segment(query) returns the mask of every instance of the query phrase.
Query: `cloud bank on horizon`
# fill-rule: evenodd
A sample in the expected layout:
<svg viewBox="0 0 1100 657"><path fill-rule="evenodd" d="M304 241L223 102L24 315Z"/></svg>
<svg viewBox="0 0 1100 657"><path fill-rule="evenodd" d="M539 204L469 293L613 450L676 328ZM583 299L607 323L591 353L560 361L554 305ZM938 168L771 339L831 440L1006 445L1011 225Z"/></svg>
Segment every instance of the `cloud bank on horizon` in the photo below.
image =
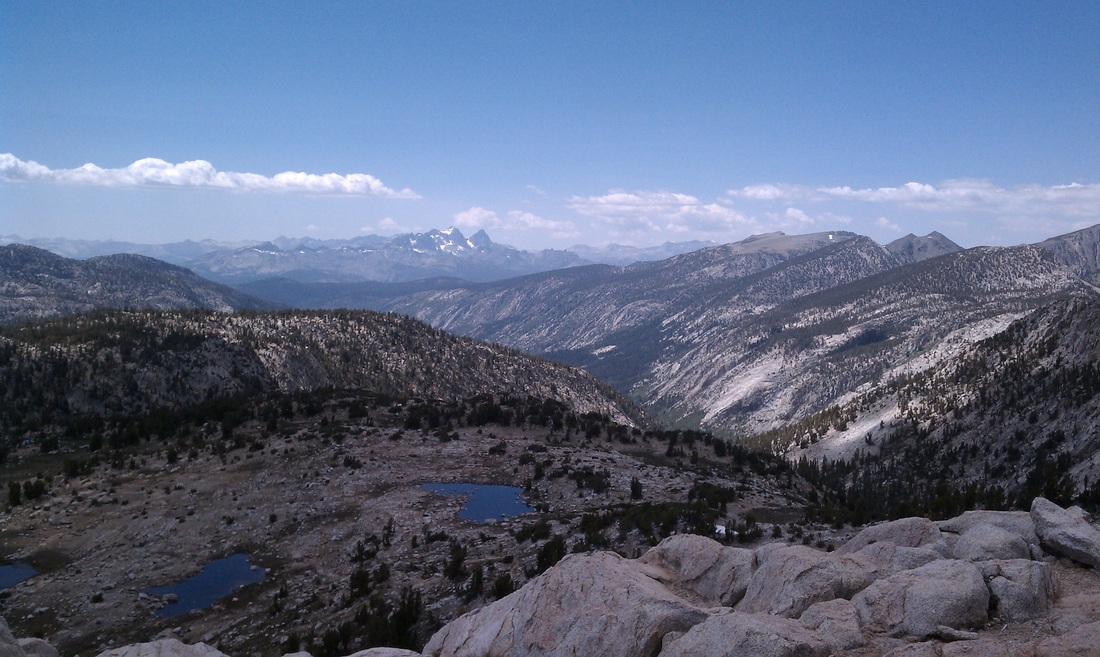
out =
<svg viewBox="0 0 1100 657"><path fill-rule="evenodd" d="M289 192L293 193L365 195L404 199L416 199L420 196L408 188L399 191L387 187L378 179L368 174L354 173L343 175L334 173L314 174L299 172L282 172L270 177L254 173L219 171L209 161L201 160L172 163L156 158L142 158L123 168L104 168L91 163L72 169L52 169L33 161L24 161L9 152L0 155L0 179L9 182L45 182L106 187L165 187L204 188L251 192Z"/></svg>
<svg viewBox="0 0 1100 657"><path fill-rule="evenodd" d="M475 206L453 215L453 225L461 229L483 230L498 229L515 231L519 230L530 231L544 231L556 238L575 238L581 235L573 221L561 221L544 218L536 214L519 210L513 210L506 213L505 217L501 217L496 211Z"/></svg>
<svg viewBox="0 0 1100 657"><path fill-rule="evenodd" d="M635 190L613 189L604 194L587 196L573 195L564 199L560 210L575 213L576 220L550 220L526 211L514 210L503 214L478 205L454 214L451 222L462 229L511 230L536 230L560 239L584 235L584 219L604 234L635 244L664 240L741 236L772 231L805 232L845 228L876 231L886 236L906 233L921 216L955 229L976 222L991 223L1007 235L1020 234L1023 240L1073 231L1100 222L1100 183L1072 183L1046 186L1031 184L1004 188L986 180L950 180L936 185L913 182L894 187L858 188L847 186L820 187L786 184L762 184L728 190L710 202L693 195L663 190ZM911 219L905 223L893 218L902 213Z"/></svg>
<svg viewBox="0 0 1100 657"><path fill-rule="evenodd" d="M871 207L875 219L867 224L898 234L904 231L900 224L884 214L899 213L933 215L947 223L964 224L964 217L984 217L1013 230L1023 224L1048 225L1051 230L1078 229L1100 221L1100 183L1072 183L1046 186L1031 184L1004 188L986 180L949 180L937 185L913 182L894 187L858 188L847 186L819 187L790 184L758 184L730 190L709 203L692 195L667 191L611 190L605 195L569 197L567 205L571 210L628 233L663 232L672 234L694 232L713 234L816 229L852 224L859 205Z"/></svg>
<svg viewBox="0 0 1100 657"><path fill-rule="evenodd" d="M1011 188L1000 187L987 180L948 180L937 186L910 181L902 186L856 189L848 186L811 188L806 186L766 184L749 186L726 192L729 197L765 201L803 202L852 201L889 206L899 206L937 212L953 212L974 211L988 213L1010 213L1030 215L1053 215L1100 218L1100 183L1083 184L1076 182L1051 186L1023 185Z"/></svg>
<svg viewBox="0 0 1100 657"><path fill-rule="evenodd" d="M450 223L462 229L500 231L508 235L544 235L555 240L583 239L594 228L614 240L631 243L704 238L728 239L777 230L796 232L859 227L860 206L871 211L862 221L862 229L900 235L905 229L895 216L899 213L935 216L944 223L964 226L966 217L985 217L1011 233L1038 228L1052 233L1079 229L1100 221L1100 183L1032 184L1004 187L987 180L948 180L936 185L916 182L871 188L770 183L728 189L709 201L687 192L613 189L598 195L569 195L556 200L538 187L529 186L548 209L539 213L528 209L497 210L477 205L451 214ZM11 184L30 183L98 187L121 190L186 188L259 193L293 193L316 196L374 197L381 199L424 200L409 188L394 190L369 174L316 174L288 171L271 176L219 170L205 159L174 163L147 157L122 168L106 168L90 163L76 168L56 169L6 153L0 154L0 181ZM386 217L359 232L393 233L442 227L438 225L413 225ZM305 230L315 232L319 227L311 223Z"/></svg>

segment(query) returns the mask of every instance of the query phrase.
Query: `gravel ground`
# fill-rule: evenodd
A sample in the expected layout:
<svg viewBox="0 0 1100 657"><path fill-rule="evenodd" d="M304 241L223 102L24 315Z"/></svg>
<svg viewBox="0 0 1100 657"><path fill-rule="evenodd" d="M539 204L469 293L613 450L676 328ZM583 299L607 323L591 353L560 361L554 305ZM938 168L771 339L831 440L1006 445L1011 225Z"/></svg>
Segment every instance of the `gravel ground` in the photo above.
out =
<svg viewBox="0 0 1100 657"><path fill-rule="evenodd" d="M638 437L630 444L551 433L545 428L457 428L446 442L431 432L400 430L400 419L379 411L353 422L328 409L320 418L287 420L270 436L258 423L237 430L263 448L242 448L220 455L208 450L170 462L166 448L153 442L121 468L103 464L79 477L54 476L48 496L0 513L0 542L9 560L33 563L41 574L0 593L0 609L17 635L46 637L66 655L92 655L108 647L173 635L187 642L204 641L234 655L282 655L290 636L316 640L353 617L358 604L347 601L356 543L389 534L367 566L387 565L391 577L378 589L391 600L406 586L420 592L426 606L418 628L422 634L489 599L494 580L506 571L517 586L526 581L544 540L519 542L511 533L545 518L570 547L579 540L579 515L630 503L630 479L639 478L645 502L682 502L697 479L742 490L741 499L726 508L731 522L750 510L783 523L800 515L799 507L779 492L780 481L734 472L727 460L708 461L692 466L687 458L665 459L665 443ZM242 552L268 571L264 582L237 590L206 609L175 618L153 616L165 600L142 592L196 575L207 561ZM541 511L497 522L473 523L456 517L465 500L422 490L421 483L460 482L529 486L523 499ZM451 553L451 538L466 548L465 570L483 569L486 592L476 597L462 595L469 583L452 581L443 574ZM610 490L597 494L554 472L588 467L609 472ZM633 557L649 544L633 533L614 542L620 552ZM15 452L8 463L39 461L30 453ZM545 476L532 482L536 463L543 463Z"/></svg>

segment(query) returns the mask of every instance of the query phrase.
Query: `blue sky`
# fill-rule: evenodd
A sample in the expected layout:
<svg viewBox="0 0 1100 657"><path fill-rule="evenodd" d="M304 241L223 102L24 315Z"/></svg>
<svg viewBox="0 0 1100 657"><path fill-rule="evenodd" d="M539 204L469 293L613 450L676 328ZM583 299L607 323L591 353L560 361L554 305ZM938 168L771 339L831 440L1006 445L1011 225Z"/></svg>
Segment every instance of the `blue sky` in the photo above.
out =
<svg viewBox="0 0 1100 657"><path fill-rule="evenodd" d="M86 2L0 2L0 234L161 242L185 239L267 239L280 235L328 238L458 226L468 234L484 227L495 240L531 249L614 242L644 245L691 239L733 241L763 231L853 230L881 241L938 230L965 246L1033 241L1100 222L1100 2L770 2L764 3L536 2Z"/></svg>

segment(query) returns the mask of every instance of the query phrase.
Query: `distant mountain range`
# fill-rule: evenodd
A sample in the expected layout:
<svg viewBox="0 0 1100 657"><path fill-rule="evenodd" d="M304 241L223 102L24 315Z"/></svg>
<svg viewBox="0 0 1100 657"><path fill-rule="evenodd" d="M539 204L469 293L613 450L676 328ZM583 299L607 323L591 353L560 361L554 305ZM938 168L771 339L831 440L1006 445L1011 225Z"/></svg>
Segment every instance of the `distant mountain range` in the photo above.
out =
<svg viewBox="0 0 1100 657"><path fill-rule="evenodd" d="M101 308L143 308L165 310L191 308L201 308L229 312L246 309L267 310L281 308L281 304L250 296L227 286L213 283L186 269L144 256L124 254L94 257L84 260L66 258L36 247L18 244L0 245L0 324L66 315Z"/></svg>
<svg viewBox="0 0 1100 657"><path fill-rule="evenodd" d="M27 246L4 246L3 321L61 314L102 306L236 309L273 307L370 309L411 315L447 331L491 341L589 369L667 422L747 437L796 423L890 381L936 367L1043 306L1062 300L1098 298L1098 226L1033 245L963 250L944 235L907 236L883 246L855 233L839 231L800 235L773 233L629 266L579 265L495 281L472 282L448 276L399 282L307 282L280 276L238 285L237 291L210 283L182 269L137 256L67 260ZM365 237L355 247L298 243L296 252L362 261L361 252L412 253L438 259L510 253L480 233L466 239L457 229L391 239L376 250ZM283 262L293 244L234 249L226 267L250 254L260 262ZM209 252L204 262L219 263L226 252Z"/></svg>
<svg viewBox="0 0 1100 657"><path fill-rule="evenodd" d="M641 248L613 244L600 248L578 245L566 250L525 251L493 242L483 229L468 238L457 228L451 228L386 237L371 235L342 240L326 240L281 237L268 242L225 243L206 240L151 245L114 241L93 241L54 239L23 239L17 236L0 237L0 245L20 243L38 247L66 257L80 259L123 253L142 255L186 267L205 277L218 282L236 284L276 277L304 283L321 282L405 282L440 277L451 277L474 282L494 281L522 275L593 263L621 264L662 259L714 244L709 242L667 242L657 247Z"/></svg>
<svg viewBox="0 0 1100 657"><path fill-rule="evenodd" d="M666 421L747 436L798 421L890 378L932 367L1043 305L1067 298L1090 299L1100 294L1095 285L1098 230L1093 228L1032 245L963 250L943 235L907 236L884 246L848 231L791 236L778 233L755 236L741 242L706 248L659 261L621 267L593 265L480 284L441 279L402 285L366 284L303 284L272 280L241 286L244 291L297 307L360 307L410 314L443 329L505 344L584 367L618 387Z"/></svg>
<svg viewBox="0 0 1100 657"><path fill-rule="evenodd" d="M277 275L302 282L341 282L364 281L401 282L441 276L453 276L472 281L496 280L541 271L565 268L583 263L578 256L564 251L544 250L533 253L494 243L483 230L468 238L455 228L385 238L361 238L337 245L300 245L283 248L271 242L228 251L210 252L193 260L188 266L201 275L223 282L244 282Z"/></svg>

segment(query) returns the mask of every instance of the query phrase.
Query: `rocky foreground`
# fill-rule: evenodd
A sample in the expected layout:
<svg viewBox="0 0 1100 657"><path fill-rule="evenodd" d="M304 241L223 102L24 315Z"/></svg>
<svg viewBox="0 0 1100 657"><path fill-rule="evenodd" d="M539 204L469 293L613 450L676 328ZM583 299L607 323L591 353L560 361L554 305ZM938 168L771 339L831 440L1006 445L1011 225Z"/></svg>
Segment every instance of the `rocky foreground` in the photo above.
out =
<svg viewBox="0 0 1100 657"><path fill-rule="evenodd" d="M1036 498L1030 512L973 511L939 523L922 518L910 518L868 527L832 553L797 545L770 543L754 550L726 546L702 536L676 534L633 561L610 552L571 555L515 593L452 621L433 636L421 654L432 657L547 656L582 655L682 657L687 655L781 657L823 657L831 655L903 657L1056 657L1100 654L1100 532L1080 508L1064 509L1043 498ZM108 650L99 657L221 657L217 648L169 639ZM0 653L6 657L56 657L56 651L38 639L15 640L5 625L0 626ZM355 657L406 657L418 654L386 647L357 652Z"/></svg>

